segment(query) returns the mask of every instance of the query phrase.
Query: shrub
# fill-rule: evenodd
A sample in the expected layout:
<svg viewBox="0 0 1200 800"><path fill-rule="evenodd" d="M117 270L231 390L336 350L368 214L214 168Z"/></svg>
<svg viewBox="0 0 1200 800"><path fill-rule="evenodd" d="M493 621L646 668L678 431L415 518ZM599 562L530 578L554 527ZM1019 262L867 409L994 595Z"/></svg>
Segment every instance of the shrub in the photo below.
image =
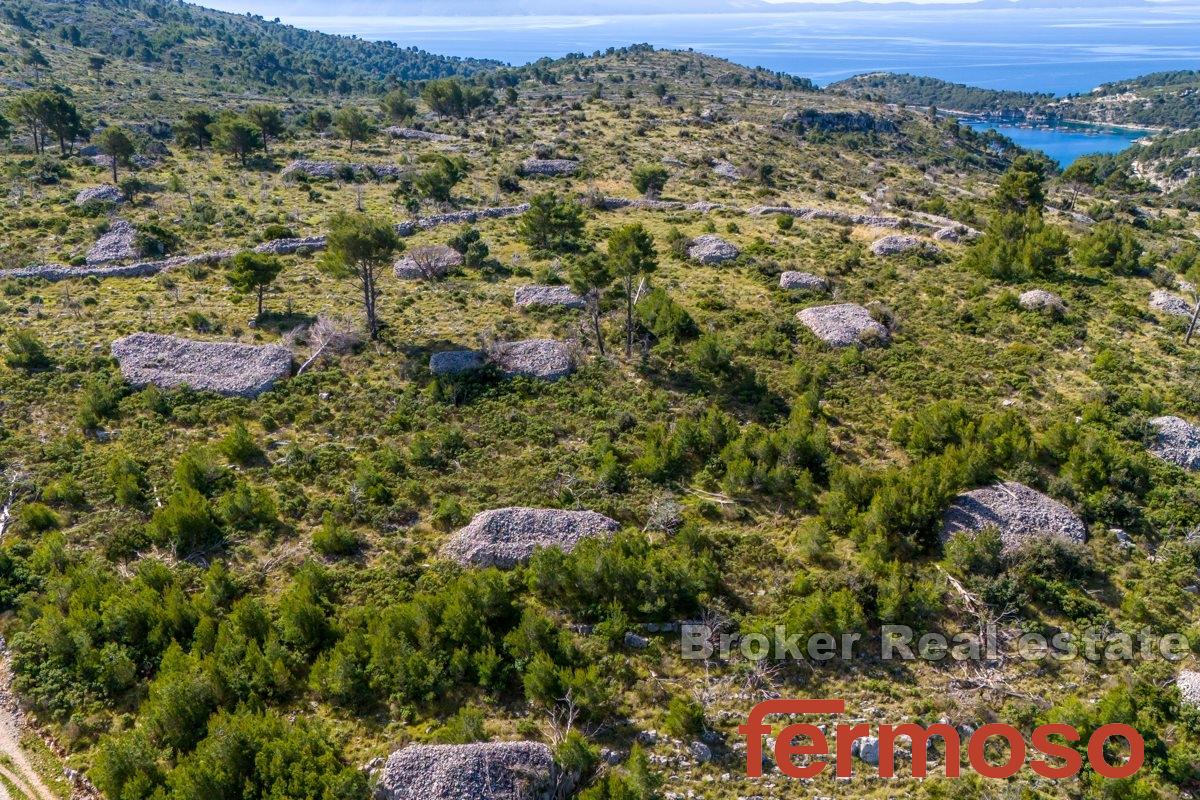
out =
<svg viewBox="0 0 1200 800"><path fill-rule="evenodd" d="M1136 236L1127 228L1112 222L1104 222L1094 227L1089 234L1079 241L1075 248L1074 255L1076 263L1085 268L1106 271L1122 275L1134 274L1139 269L1143 249Z"/></svg>
<svg viewBox="0 0 1200 800"><path fill-rule="evenodd" d="M661 192L670 176L670 174L666 168L658 164L644 164L636 167L632 170L631 180L636 190L643 195L656 196Z"/></svg>
<svg viewBox="0 0 1200 800"><path fill-rule="evenodd" d="M35 502L26 504L22 507L17 519L23 528L33 533L42 533L60 528L63 523L56 513L44 504Z"/></svg>
<svg viewBox="0 0 1200 800"><path fill-rule="evenodd" d="M51 362L44 345L34 332L21 330L10 335L6 343L8 351L5 356L5 362L11 369L20 369L26 372L47 368Z"/></svg>
<svg viewBox="0 0 1200 800"><path fill-rule="evenodd" d="M348 555L356 551L361 545L361 541L358 535L350 528L337 522L333 515L327 512L324 517L322 524L312 535L312 543L315 550L326 556L335 556Z"/></svg>
<svg viewBox="0 0 1200 800"><path fill-rule="evenodd" d="M142 466L125 453L117 453L108 464L108 475L110 486L117 504L126 507L134 507L139 506L145 501L145 475Z"/></svg>
<svg viewBox="0 0 1200 800"><path fill-rule="evenodd" d="M664 722L664 730L673 737L682 739L698 737L704 731L704 708L700 703L689 697L676 696L671 699Z"/></svg>
<svg viewBox="0 0 1200 800"><path fill-rule="evenodd" d="M264 458L264 453L252 436L242 421L238 421L217 445L217 450L232 462L243 466L260 461Z"/></svg>
<svg viewBox="0 0 1200 800"><path fill-rule="evenodd" d="M186 553L218 543L222 538L222 531L208 499L193 488L185 487L168 499L167 503L156 510L149 524L148 532L152 540L161 545L171 545L178 553Z"/></svg>

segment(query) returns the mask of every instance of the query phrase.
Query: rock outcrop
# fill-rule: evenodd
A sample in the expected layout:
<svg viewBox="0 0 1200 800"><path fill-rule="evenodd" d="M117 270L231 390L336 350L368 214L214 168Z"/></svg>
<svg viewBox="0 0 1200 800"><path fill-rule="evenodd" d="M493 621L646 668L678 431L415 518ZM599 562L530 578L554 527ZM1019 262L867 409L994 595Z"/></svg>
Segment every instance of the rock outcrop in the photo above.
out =
<svg viewBox="0 0 1200 800"><path fill-rule="evenodd" d="M410 249L394 266L394 273L397 278L406 279L435 279L443 277L452 270L462 265L464 261L462 254L445 245L429 245Z"/></svg>
<svg viewBox="0 0 1200 800"><path fill-rule="evenodd" d="M920 252L924 254L935 254L940 251L935 245L918 237L909 235L890 235L875 241L871 246L872 253L881 257L887 257L912 252Z"/></svg>
<svg viewBox="0 0 1200 800"><path fill-rule="evenodd" d="M884 345L888 343L890 336L888 329L873 318L865 307L849 303L813 307L800 311L797 317L813 334L823 341L835 347L844 347L856 345Z"/></svg>
<svg viewBox="0 0 1200 800"><path fill-rule="evenodd" d="M410 745L391 754L384 765L375 794L377 800L551 800L558 772L550 749L540 742L490 742L461 745Z"/></svg>
<svg viewBox="0 0 1200 800"><path fill-rule="evenodd" d="M137 245L137 231L128 221L119 219L112 222L108 230L99 238L86 255L85 260L88 267L138 259L142 255Z"/></svg>
<svg viewBox="0 0 1200 800"><path fill-rule="evenodd" d="M514 305L521 308L536 307L559 306L575 309L583 308L586 304L583 298L576 294L568 286L554 285L525 285L517 288L514 293Z"/></svg>
<svg viewBox="0 0 1200 800"><path fill-rule="evenodd" d="M1151 308L1169 315L1191 319L1195 308L1184 298L1162 289L1157 289L1152 292L1149 304Z"/></svg>
<svg viewBox="0 0 1200 800"><path fill-rule="evenodd" d="M454 350L435 353L430 357L430 371L435 375L447 375L467 372L483 368L487 364L486 354L480 351L472 350Z"/></svg>
<svg viewBox="0 0 1200 800"><path fill-rule="evenodd" d="M1087 530L1080 518L1065 505L1023 484L1012 482L1006 482L960 494L945 513L941 537L944 543L957 532L977 533L989 527L998 529L1005 551L1012 551L1031 541L1042 538L1058 538L1073 542L1081 543L1086 540Z"/></svg>
<svg viewBox="0 0 1200 800"><path fill-rule="evenodd" d="M1040 289L1033 289L1021 294L1018 301L1021 308L1034 311L1043 311L1058 314L1065 313L1066 305L1062 298L1056 294Z"/></svg>
<svg viewBox="0 0 1200 800"><path fill-rule="evenodd" d="M556 340L542 339L532 339L495 345L489 355L489 359L505 377L528 377L549 380L556 380L570 375L574 368L569 347L564 343Z"/></svg>
<svg viewBox="0 0 1200 800"><path fill-rule="evenodd" d="M285 255L304 252L312 252L323 250L326 246L327 241L325 236L286 238L261 243L253 248L255 252L277 255Z"/></svg>
<svg viewBox="0 0 1200 800"><path fill-rule="evenodd" d="M1176 680L1176 684L1179 689L1183 704L1195 708L1200 708L1200 672L1185 670L1180 672Z"/></svg>
<svg viewBox="0 0 1200 800"><path fill-rule="evenodd" d="M551 159L529 158L521 163L521 170L523 175L552 177L573 175L579 170L581 165L579 161L568 159Z"/></svg>
<svg viewBox="0 0 1200 800"><path fill-rule="evenodd" d="M406 168L396 165L306 160L297 160L288 164L281 172L282 176L302 175L312 178L331 180L348 176L355 178L379 179L400 176L409 172Z"/></svg>
<svg viewBox="0 0 1200 800"><path fill-rule="evenodd" d="M99 186L83 189L76 196L74 202L77 206L83 206L92 203L118 204L126 202L124 195L118 187L110 184L104 184Z"/></svg>
<svg viewBox="0 0 1200 800"><path fill-rule="evenodd" d="M934 240L955 243L969 242L977 239L982 235L980 231L961 224L955 224L940 228L933 235Z"/></svg>
<svg viewBox="0 0 1200 800"><path fill-rule="evenodd" d="M384 133L394 139L403 139L408 140L442 142L457 141L458 137L429 131L397 126L391 126L384 129Z"/></svg>
<svg viewBox="0 0 1200 800"><path fill-rule="evenodd" d="M780 288L787 290L795 290L815 292L827 292L829 288L829 282L824 278L808 272L792 271L785 271L780 275L779 284Z"/></svg>
<svg viewBox="0 0 1200 800"><path fill-rule="evenodd" d="M690 259L702 264L717 264L736 259L740 256L740 250L731 243L714 234L705 234L694 239L687 248L687 252Z"/></svg>
<svg viewBox="0 0 1200 800"><path fill-rule="evenodd" d="M467 526L459 530L442 549L445 556L465 566L511 568L528 560L537 548L555 547L570 553L585 537L610 536L618 530L619 524L610 518L592 511L580 511L511 507L485 511L477 514Z"/></svg>
<svg viewBox="0 0 1200 800"><path fill-rule="evenodd" d="M243 344L199 341L170 336L139 332L114 341L111 348L126 381L139 388L151 384L164 388L187 386L197 391L209 391L228 396L253 397L272 388L276 383L291 374L292 354L287 348L277 345L256 346Z"/></svg>
<svg viewBox="0 0 1200 800"><path fill-rule="evenodd" d="M712 166L712 171L716 176L726 180L736 181L744 178L745 174L742 169L730 162L725 160L717 160Z"/></svg>
<svg viewBox="0 0 1200 800"><path fill-rule="evenodd" d="M1183 419L1175 416L1162 416L1150 420L1150 425L1156 432L1149 448L1151 454L1163 460L1189 470L1200 470L1200 427L1190 423Z"/></svg>

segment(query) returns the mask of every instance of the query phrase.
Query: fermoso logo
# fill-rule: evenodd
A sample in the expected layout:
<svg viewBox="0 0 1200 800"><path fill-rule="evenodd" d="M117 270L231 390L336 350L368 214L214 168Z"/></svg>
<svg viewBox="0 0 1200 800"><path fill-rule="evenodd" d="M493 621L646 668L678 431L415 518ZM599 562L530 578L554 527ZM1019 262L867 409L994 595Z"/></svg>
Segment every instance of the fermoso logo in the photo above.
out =
<svg viewBox="0 0 1200 800"><path fill-rule="evenodd" d="M1014 776L1025 765L1030 747L1040 756L1056 759L1060 764L1036 757L1029 765L1034 773L1046 779L1060 780L1076 776L1082 768L1083 756L1071 746L1053 741L1054 735L1072 743L1080 741L1079 731L1067 724L1047 724L1034 729L1028 744L1018 729L1006 724L987 724L974 731L967 743L967 756L972 769L983 777L1002 779ZM945 723L924 727L916 724L880 725L878 774L884 778L894 777L894 753L897 740L907 736L912 742L912 776L920 779L927 776L928 745L931 737L942 737L946 746L945 773L948 778L959 778L962 743L957 729ZM1086 750L1089 766L1103 778L1123 779L1139 771L1144 761L1144 739L1133 727L1123 724L1107 724L1097 729L1089 738ZM752 709L748 722L737 730L747 738L747 774L754 779L763 775L763 737L770 735L772 728L763 721L768 715L832 715L845 713L846 703L841 700L777 700L764 701ZM793 759L797 756L831 756L827 735L816 725L803 723L786 726L776 740L774 759L782 773L796 779L814 778L828 767L830 762L816 759L800 766ZM868 724L838 724L835 729L834 762L837 777L847 778L852 776L852 746L855 740L872 735ZM1109 764L1103 751L1109 739L1122 738L1128 743L1129 757L1122 765ZM985 754L987 742L1000 737L1009 744L1009 757L1003 765L991 764ZM797 744L796 738L808 738L809 743Z"/></svg>

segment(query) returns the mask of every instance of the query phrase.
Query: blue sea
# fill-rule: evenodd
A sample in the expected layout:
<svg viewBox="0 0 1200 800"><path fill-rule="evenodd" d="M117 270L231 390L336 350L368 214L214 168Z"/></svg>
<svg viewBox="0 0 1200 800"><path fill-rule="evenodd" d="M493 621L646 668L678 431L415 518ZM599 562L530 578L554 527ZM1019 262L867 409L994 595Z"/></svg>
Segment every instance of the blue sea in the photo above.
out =
<svg viewBox="0 0 1200 800"><path fill-rule="evenodd" d="M538 6L531 0L469 3L457 0L458 6L476 9L475 15L418 16L413 13L450 6L421 4L408 0L378 0L367 4L373 14L352 13L365 6L334 5L336 12L323 16L320 4L296 0L210 0L211 4L231 10L257 12L302 27L419 47L436 53L491 58L513 64L643 42L666 48L693 49L741 63L810 78L822 85L864 72L885 71L919 74L982 87L1068 94L1085 93L1101 83L1163 70L1200 68L1200 0L1061 2L983 4L807 6L793 9L782 3L747 13L606 13L597 10L617 4L583 0L552 15L523 12ZM1021 128L1002 131L1023 144L1042 148L1063 163L1085 152L1120 150L1140 134L1114 131L1034 130Z"/></svg>
<svg viewBox="0 0 1200 800"><path fill-rule="evenodd" d="M1043 151L1063 168L1084 155L1119 152L1127 148L1137 140L1148 135L1146 131L1101 126L1071 125L1030 127L979 120L960 120L963 124L977 129L988 128L998 131L1023 147Z"/></svg>

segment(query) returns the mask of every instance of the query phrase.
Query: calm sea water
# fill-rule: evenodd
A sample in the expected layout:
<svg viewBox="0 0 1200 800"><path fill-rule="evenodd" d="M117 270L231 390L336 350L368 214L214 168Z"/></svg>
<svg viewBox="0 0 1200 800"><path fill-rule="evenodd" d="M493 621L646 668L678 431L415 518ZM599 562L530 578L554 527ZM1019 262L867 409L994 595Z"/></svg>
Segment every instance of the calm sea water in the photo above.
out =
<svg viewBox="0 0 1200 800"><path fill-rule="evenodd" d="M1077 125L1048 127L1025 127L982 121L967 121L962 123L978 129L987 128L996 130L1023 147L1042 151L1064 167L1084 155L1100 153L1115 153L1126 149L1136 140L1146 136L1148 132L1106 127Z"/></svg>

